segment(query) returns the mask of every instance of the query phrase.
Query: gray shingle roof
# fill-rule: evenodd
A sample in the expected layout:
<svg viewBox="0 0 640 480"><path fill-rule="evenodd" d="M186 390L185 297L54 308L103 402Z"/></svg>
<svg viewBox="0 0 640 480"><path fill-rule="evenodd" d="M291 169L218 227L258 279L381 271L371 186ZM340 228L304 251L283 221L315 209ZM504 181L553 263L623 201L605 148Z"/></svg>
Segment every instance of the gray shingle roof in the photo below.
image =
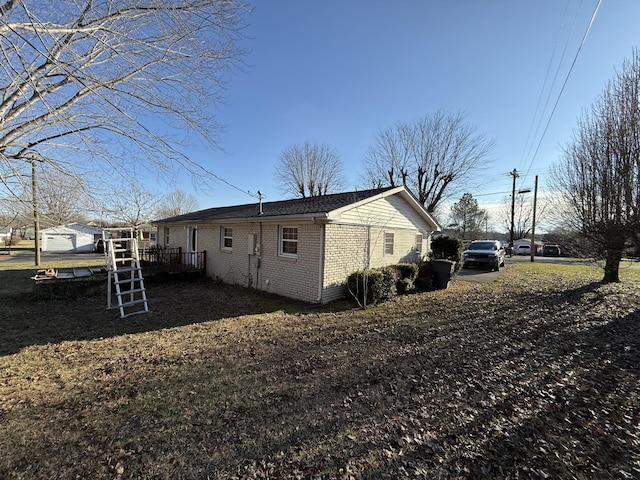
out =
<svg viewBox="0 0 640 480"><path fill-rule="evenodd" d="M395 187L384 188L349 192L271 202L263 202L261 215L258 202L242 205L212 208L193 212L156 221L155 223L176 223L205 222L227 220L240 220L256 218L291 216L302 216L323 215L335 210L366 199L387 191Z"/></svg>

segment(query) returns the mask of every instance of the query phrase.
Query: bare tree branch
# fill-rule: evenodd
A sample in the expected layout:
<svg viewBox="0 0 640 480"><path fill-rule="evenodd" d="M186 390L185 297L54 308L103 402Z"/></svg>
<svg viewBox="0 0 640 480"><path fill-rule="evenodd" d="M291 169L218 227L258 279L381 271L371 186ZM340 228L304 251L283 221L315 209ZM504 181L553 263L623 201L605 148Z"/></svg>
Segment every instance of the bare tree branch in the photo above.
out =
<svg viewBox="0 0 640 480"><path fill-rule="evenodd" d="M198 206L198 201L196 197L190 193L187 193L181 190L176 190L165 196L163 200L162 199L155 213L157 218L167 218L184 214L197 210Z"/></svg>
<svg viewBox="0 0 640 480"><path fill-rule="evenodd" d="M161 201L159 194L151 192L140 185L133 182L129 185L125 186L127 194L123 195L121 191L112 193L110 197L105 199L105 205L108 210L110 217L116 222L125 224L127 226L135 228L152 221L159 206Z"/></svg>
<svg viewBox="0 0 640 480"><path fill-rule="evenodd" d="M368 183L381 182L392 186L404 185L414 192L429 212L433 213L442 201L456 194L473 171L483 165L494 146L494 142L477 133L476 128L467 124L462 114L449 114L440 111L407 123L397 123L394 127L384 130L377 134L365 157Z"/></svg>
<svg viewBox="0 0 640 480"><path fill-rule="evenodd" d="M565 221L593 242L606 254L604 281L619 281L619 265L625 245L640 234L640 54L635 50L632 59L625 62L620 72L610 81L601 95L579 121L571 141L565 148L562 161L556 165L552 177L554 186L561 194Z"/></svg>
<svg viewBox="0 0 640 480"><path fill-rule="evenodd" d="M175 168L182 168L200 176L210 170L181 153L181 144L194 134L215 149L220 128L210 110L221 101L225 85L224 75L239 65L244 52L239 45L247 9L237 0L25 0L18 2L6 1L0 5L0 174L2 180L23 178L27 151L36 150L51 162L77 174L99 168L106 174L124 174L146 169L162 175L170 175Z"/></svg>
<svg viewBox="0 0 640 480"><path fill-rule="evenodd" d="M324 144L311 143L307 141L301 145L292 145L283 151L276 169L276 178L282 191L298 197L318 196L334 192L344 186L342 175L342 165L338 152Z"/></svg>

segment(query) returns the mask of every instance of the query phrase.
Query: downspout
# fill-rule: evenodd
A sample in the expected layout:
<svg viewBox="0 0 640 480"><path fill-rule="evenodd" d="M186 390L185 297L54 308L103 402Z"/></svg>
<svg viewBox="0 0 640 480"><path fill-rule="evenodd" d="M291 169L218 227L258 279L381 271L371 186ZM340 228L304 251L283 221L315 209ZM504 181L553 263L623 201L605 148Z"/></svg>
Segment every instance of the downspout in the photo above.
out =
<svg viewBox="0 0 640 480"><path fill-rule="evenodd" d="M259 227L258 242L257 244L258 248L258 252L256 256L256 289L262 290L262 284L260 272L260 269L262 265L262 244L263 226L262 222L259 222Z"/></svg>
<svg viewBox="0 0 640 480"><path fill-rule="evenodd" d="M324 262L325 240L325 231L326 225L321 223L320 237L319 266L318 289L318 295L316 303L321 303L322 299L323 288L324 272Z"/></svg>

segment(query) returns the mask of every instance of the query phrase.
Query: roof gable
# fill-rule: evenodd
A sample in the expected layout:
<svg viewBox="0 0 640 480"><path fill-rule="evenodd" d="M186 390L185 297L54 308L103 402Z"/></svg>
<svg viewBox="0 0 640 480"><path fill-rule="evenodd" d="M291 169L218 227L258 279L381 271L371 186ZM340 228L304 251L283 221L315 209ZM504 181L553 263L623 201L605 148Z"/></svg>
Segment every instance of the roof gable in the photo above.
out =
<svg viewBox="0 0 640 480"><path fill-rule="evenodd" d="M385 190L377 195L343 207L330 213L330 218L337 220L349 219L356 222L382 226L390 226L396 224L392 219L400 217L407 219L412 218L420 224L424 222L433 230L441 230L441 227L411 192L403 186Z"/></svg>

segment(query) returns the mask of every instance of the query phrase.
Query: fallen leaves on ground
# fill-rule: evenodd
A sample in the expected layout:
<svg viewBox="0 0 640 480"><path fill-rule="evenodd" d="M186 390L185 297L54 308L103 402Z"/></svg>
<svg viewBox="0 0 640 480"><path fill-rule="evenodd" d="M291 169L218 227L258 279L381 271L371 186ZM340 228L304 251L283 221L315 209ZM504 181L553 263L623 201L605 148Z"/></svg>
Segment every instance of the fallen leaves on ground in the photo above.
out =
<svg viewBox="0 0 640 480"><path fill-rule="evenodd" d="M640 478L640 278L633 274L621 284L599 284L597 269L557 270L550 266L519 265L508 268L494 284L472 284L457 280L449 290L402 296L364 312L341 302L319 310L248 291L211 283L155 285L148 289L152 313L121 319L104 308L104 299L51 303L16 299L15 310L28 309L32 317L1 320L0 330L3 336L0 361L0 478L401 478Z"/></svg>

